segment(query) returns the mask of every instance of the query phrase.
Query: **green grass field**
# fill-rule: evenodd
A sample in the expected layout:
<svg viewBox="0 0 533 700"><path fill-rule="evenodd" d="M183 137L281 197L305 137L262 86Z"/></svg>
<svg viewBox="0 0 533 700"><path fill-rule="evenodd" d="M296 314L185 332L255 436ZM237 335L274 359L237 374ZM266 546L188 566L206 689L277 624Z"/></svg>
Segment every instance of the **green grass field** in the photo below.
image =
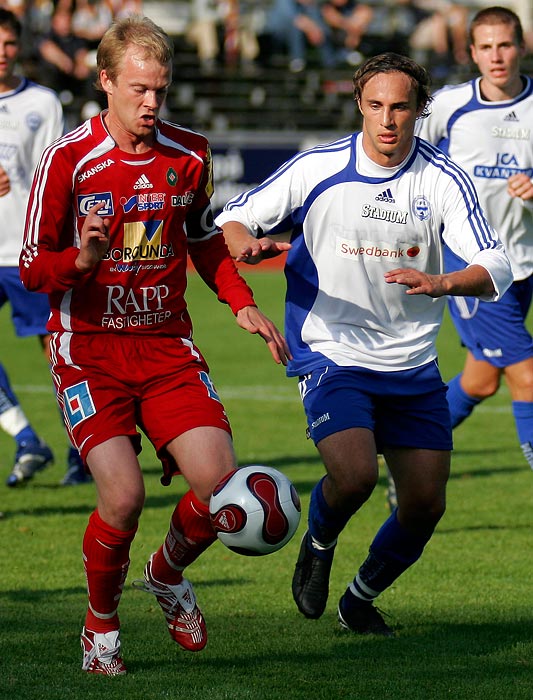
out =
<svg viewBox="0 0 533 700"><path fill-rule="evenodd" d="M295 381L285 378L283 368L275 365L262 341L239 330L230 313L194 275L187 295L196 330L195 338L210 364L211 373L232 421L239 464L262 463L280 468L292 479L302 498L304 513L297 536L282 550L265 558L247 558L231 553L218 542L188 570L207 621L210 636L207 648L197 655L185 653L172 643L155 599L132 589L131 580L140 577L147 557L162 541L173 505L186 486L178 479L167 489L159 484L160 467L147 441L141 458L146 477L147 502L131 553L131 567L121 605L123 651L129 674L118 678L89 677L81 671L79 636L86 604L81 552L82 535L94 502L93 485L67 488L58 486L65 470L66 438L61 427L47 369L34 339L15 339L6 307L0 313L1 357L31 420L56 452L56 463L19 491L3 486L13 462L13 441L0 433L0 509L6 515L0 522L0 698L31 700L148 700L164 698L191 700L444 700L530 700L533 696L533 588L531 570L533 479L517 444L509 397L505 387L457 430L446 514L420 561L383 594L378 603L397 632L395 639L360 638L341 631L336 620L336 603L365 555L371 539L386 516L384 475L371 499L343 532L333 567L329 606L320 621L305 620L297 611L290 592L291 577L305 521L310 490L324 472L313 445L305 439L305 422ZM280 323L285 283L280 272L247 275L263 310ZM448 320L440 337L441 369L446 380L461 368L463 355Z"/></svg>

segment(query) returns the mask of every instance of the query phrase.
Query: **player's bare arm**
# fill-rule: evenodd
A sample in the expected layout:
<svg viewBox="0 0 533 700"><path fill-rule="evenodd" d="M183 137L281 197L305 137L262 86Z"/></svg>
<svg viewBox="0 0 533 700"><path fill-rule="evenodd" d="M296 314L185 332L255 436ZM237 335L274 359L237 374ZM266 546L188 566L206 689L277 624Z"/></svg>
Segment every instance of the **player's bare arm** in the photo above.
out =
<svg viewBox="0 0 533 700"><path fill-rule="evenodd" d="M265 316L257 307L252 306L248 306L239 310L236 316L237 322L241 328L253 334L259 334L265 341L276 363L286 365L288 360L293 358L284 337L272 321Z"/></svg>
<svg viewBox="0 0 533 700"><path fill-rule="evenodd" d="M93 269L102 259L107 252L109 247L109 219L100 217L98 211L104 206L105 202L99 202L90 209L82 228L81 233L80 252L76 260L76 267L83 272L87 272Z"/></svg>
<svg viewBox="0 0 533 700"><path fill-rule="evenodd" d="M470 265L466 269L449 273L433 275L414 269L398 268L385 273L384 278L387 283L395 283L407 286L406 294L414 295L423 294L436 298L446 295L473 296L483 296L492 294L494 290L493 280L487 270L480 265Z"/></svg>
<svg viewBox="0 0 533 700"><path fill-rule="evenodd" d="M511 197L518 197L524 200L533 200L533 182L526 173L520 173L510 177L507 182L508 186L508 192Z"/></svg>
<svg viewBox="0 0 533 700"><path fill-rule="evenodd" d="M9 177L6 172L2 166L0 166L0 197L2 197L9 193L11 189L10 185L10 181Z"/></svg>
<svg viewBox="0 0 533 700"><path fill-rule="evenodd" d="M275 257L287 251L291 248L291 244L285 241L276 241L267 236L262 238L255 238L244 225L237 222L230 221L222 226L226 242L232 256L236 261L251 264L257 264L265 259Z"/></svg>

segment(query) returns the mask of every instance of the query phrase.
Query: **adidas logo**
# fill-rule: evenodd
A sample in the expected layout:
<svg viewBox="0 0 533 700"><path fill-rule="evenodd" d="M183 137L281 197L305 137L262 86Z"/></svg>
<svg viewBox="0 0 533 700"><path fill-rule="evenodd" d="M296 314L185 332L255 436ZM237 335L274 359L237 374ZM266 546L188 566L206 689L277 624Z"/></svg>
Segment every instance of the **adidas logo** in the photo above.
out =
<svg viewBox="0 0 533 700"><path fill-rule="evenodd" d="M518 122L519 120L514 110L513 110L504 117L504 121Z"/></svg>
<svg viewBox="0 0 533 700"><path fill-rule="evenodd" d="M378 201L389 203L395 203L395 201L391 191L389 187L387 189L379 194L375 197L375 200Z"/></svg>
<svg viewBox="0 0 533 700"><path fill-rule="evenodd" d="M5 113L9 113L9 110L8 105L4 104L2 105L0 105L0 112Z"/></svg>
<svg viewBox="0 0 533 700"><path fill-rule="evenodd" d="M230 525L229 521L225 512L222 512L219 517L218 522L219 526L226 530L230 530Z"/></svg>
<svg viewBox="0 0 533 700"><path fill-rule="evenodd" d="M146 175L142 174L138 179L133 186L134 190L147 189L153 188L153 185L149 180Z"/></svg>

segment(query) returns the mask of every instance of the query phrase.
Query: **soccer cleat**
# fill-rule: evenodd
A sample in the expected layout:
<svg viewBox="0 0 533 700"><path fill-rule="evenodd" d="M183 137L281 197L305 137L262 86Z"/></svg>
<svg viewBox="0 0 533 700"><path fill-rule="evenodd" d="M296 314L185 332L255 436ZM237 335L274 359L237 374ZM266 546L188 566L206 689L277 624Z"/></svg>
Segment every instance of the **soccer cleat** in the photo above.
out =
<svg viewBox="0 0 533 700"><path fill-rule="evenodd" d="M389 637L394 636L394 632L385 622L379 610L370 602L363 601L350 609L346 608L343 604L344 594L339 601L338 610L338 617L340 625L346 630L360 634L372 634Z"/></svg>
<svg viewBox="0 0 533 700"><path fill-rule="evenodd" d="M144 569L144 580L133 580L133 587L155 595L166 619L170 635L175 642L187 651L201 651L207 643L207 631L203 616L196 603L196 599L191 583L184 577L181 582L175 585L166 584L158 581L152 575L153 553Z"/></svg>
<svg viewBox="0 0 533 700"><path fill-rule="evenodd" d="M105 633L97 633L89 630L83 627L81 635L81 644L83 651L83 656L82 669L88 673L113 676L126 674L127 671L120 654L121 645L119 637L119 629Z"/></svg>
<svg viewBox="0 0 533 700"><path fill-rule="evenodd" d="M307 546L308 532L306 532L303 537L292 581L292 589L293 597L300 612L307 618L316 619L322 615L325 609L329 593L329 578L333 559L325 560L319 557Z"/></svg>
<svg viewBox="0 0 533 700"><path fill-rule="evenodd" d="M6 485L10 487L16 487L32 479L35 473L44 469L53 462L54 458L51 450L42 440L37 443L29 443L23 442L18 447L13 468L6 481Z"/></svg>
<svg viewBox="0 0 533 700"><path fill-rule="evenodd" d="M72 486L92 482L92 476L86 472L83 462L77 450L69 450L66 474L61 481L61 485L68 486Z"/></svg>

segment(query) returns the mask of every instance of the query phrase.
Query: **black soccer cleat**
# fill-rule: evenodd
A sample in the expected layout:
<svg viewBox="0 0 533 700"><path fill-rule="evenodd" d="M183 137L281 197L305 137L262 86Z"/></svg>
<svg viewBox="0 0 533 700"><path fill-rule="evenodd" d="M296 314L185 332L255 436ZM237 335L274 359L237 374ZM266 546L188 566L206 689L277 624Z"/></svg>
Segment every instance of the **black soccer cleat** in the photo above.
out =
<svg viewBox="0 0 533 700"><path fill-rule="evenodd" d="M362 635L373 634L388 637L394 636L394 632L385 622L379 610L370 602L366 602L362 601L349 609L342 604L346 593L340 599L338 607L338 617L341 627L349 631Z"/></svg>
<svg viewBox="0 0 533 700"><path fill-rule="evenodd" d="M329 593L329 580L332 563L332 556L328 561L319 557L307 546L308 532L306 532L303 537L292 581L292 589L293 597L300 612L307 618L318 619L325 610Z"/></svg>

